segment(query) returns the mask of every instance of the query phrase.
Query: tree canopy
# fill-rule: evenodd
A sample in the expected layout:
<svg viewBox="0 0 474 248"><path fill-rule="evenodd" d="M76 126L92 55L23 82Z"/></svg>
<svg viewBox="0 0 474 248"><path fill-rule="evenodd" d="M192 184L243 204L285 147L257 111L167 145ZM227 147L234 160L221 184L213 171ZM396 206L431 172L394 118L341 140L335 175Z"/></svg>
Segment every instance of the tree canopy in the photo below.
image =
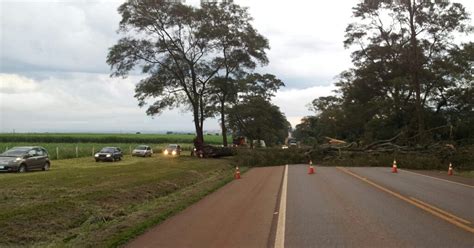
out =
<svg viewBox="0 0 474 248"><path fill-rule="evenodd" d="M111 75L125 77L138 67L147 77L140 81L136 87L136 96L140 106L148 105L147 115L157 115L170 108L183 107L190 110L193 114L198 142L204 142L203 130L204 120L214 115L212 107L217 99L224 103L232 99L236 86L237 78L247 69L254 69L257 64L266 64L268 60L264 51L269 48L268 41L252 27L247 9L228 1L203 4L200 8L164 0L142 1L128 0L117 9L122 17L118 32L125 36L119 40L117 44L110 48L107 60L113 71Z"/></svg>
<svg viewBox="0 0 474 248"><path fill-rule="evenodd" d="M305 133L310 127L315 138L327 136L354 141L367 141L390 138L402 132L407 137L417 137L406 142L421 143L435 139L446 139L450 138L464 140L473 138L473 74L474 62L472 42L462 44L456 43L454 37L472 32L473 28L469 24L469 16L462 4L426 1L404 0L406 1L368 1L357 4L353 13L356 21L347 26L344 45L356 49L352 54L354 67L340 74L335 96L317 98L312 103L312 108L316 114L315 118L307 118L297 128L299 133ZM433 128L440 132L432 133Z"/></svg>
<svg viewBox="0 0 474 248"><path fill-rule="evenodd" d="M254 140L264 140L269 145L283 144L291 127L285 116L278 107L272 104L264 98L260 96L250 96L229 109L227 118L230 129L236 134L247 137L252 145Z"/></svg>

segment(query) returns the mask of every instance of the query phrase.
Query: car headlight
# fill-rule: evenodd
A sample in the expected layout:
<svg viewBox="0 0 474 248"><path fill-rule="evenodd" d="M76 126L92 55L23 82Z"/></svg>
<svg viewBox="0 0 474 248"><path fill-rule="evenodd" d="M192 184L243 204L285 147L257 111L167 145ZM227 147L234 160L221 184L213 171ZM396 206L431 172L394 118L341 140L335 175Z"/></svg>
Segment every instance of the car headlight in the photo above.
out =
<svg viewBox="0 0 474 248"><path fill-rule="evenodd" d="M163 154L164 152L164 155L166 155L168 154L168 150L164 150Z"/></svg>
<svg viewBox="0 0 474 248"><path fill-rule="evenodd" d="M174 149L172 152L172 155L176 155L176 151Z"/></svg>
<svg viewBox="0 0 474 248"><path fill-rule="evenodd" d="M106 157L111 157L111 154L107 154Z"/></svg>
<svg viewBox="0 0 474 248"><path fill-rule="evenodd" d="M98 157L99 157L99 154L96 154L93 156Z"/></svg>
<svg viewBox="0 0 474 248"><path fill-rule="evenodd" d="M17 159L16 157L13 161L13 162L17 162L23 159L19 157Z"/></svg>

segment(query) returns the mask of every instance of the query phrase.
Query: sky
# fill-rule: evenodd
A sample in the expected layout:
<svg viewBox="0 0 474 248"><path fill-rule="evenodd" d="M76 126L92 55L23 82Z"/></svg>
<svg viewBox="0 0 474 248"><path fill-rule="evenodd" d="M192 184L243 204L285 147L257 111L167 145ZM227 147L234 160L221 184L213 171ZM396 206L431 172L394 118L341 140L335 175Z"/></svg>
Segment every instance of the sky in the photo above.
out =
<svg viewBox="0 0 474 248"><path fill-rule="evenodd" d="M134 87L143 75L132 75L124 79L110 77L110 67L105 63L108 50L121 37L117 32L120 17L116 10L123 1L101 0L52 0L44 1L0 0L0 132L161 132L170 131L187 132L195 130L191 113L178 109L170 110L158 116L152 117L146 115L145 108L140 108L134 96ZM286 87L280 90L272 100L281 110L294 127L305 116L314 114L307 107L314 98L333 94L337 74L351 67L350 50L343 48L344 30L351 21L352 9L358 1L354 0L325 1L319 0L234 0L240 5L249 7L254 27L269 40L271 49L267 53L270 63L257 71L274 74L285 82ZM208 119L203 127L209 131L219 131L218 119ZM459 0L471 14L474 9L474 0ZM186 0L186 4L198 4L200 0Z"/></svg>

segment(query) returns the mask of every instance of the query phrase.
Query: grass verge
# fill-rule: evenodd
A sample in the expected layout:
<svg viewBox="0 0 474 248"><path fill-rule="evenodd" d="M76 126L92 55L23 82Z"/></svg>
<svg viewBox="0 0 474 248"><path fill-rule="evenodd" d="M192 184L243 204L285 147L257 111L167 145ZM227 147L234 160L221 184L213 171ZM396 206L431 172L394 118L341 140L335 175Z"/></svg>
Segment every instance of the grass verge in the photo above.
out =
<svg viewBox="0 0 474 248"><path fill-rule="evenodd" d="M90 158L85 158L54 161L50 172L32 172L24 174L0 173L0 232L2 236L0 247L19 246L50 247L114 247L124 244L149 228L190 205L223 185L232 179L233 170L227 159L196 159L188 157L172 158L157 156L150 158L136 158L126 157L123 161L114 163L96 163Z"/></svg>

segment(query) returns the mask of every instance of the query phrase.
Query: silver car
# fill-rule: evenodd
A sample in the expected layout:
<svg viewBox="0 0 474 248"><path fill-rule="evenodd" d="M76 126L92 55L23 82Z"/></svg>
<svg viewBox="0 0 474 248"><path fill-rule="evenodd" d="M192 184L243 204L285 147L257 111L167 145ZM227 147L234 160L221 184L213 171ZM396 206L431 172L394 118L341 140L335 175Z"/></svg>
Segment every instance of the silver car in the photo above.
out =
<svg viewBox="0 0 474 248"><path fill-rule="evenodd" d="M31 147L15 147L6 151L0 155L0 171L9 172L18 172L22 173L31 170L41 170L46 171L50 169L51 163L47 151L42 147L33 146Z"/></svg>
<svg viewBox="0 0 474 248"><path fill-rule="evenodd" d="M138 145L132 152L132 156L140 156L144 157L148 156L151 157L153 153L153 151L151 147L146 145Z"/></svg>

